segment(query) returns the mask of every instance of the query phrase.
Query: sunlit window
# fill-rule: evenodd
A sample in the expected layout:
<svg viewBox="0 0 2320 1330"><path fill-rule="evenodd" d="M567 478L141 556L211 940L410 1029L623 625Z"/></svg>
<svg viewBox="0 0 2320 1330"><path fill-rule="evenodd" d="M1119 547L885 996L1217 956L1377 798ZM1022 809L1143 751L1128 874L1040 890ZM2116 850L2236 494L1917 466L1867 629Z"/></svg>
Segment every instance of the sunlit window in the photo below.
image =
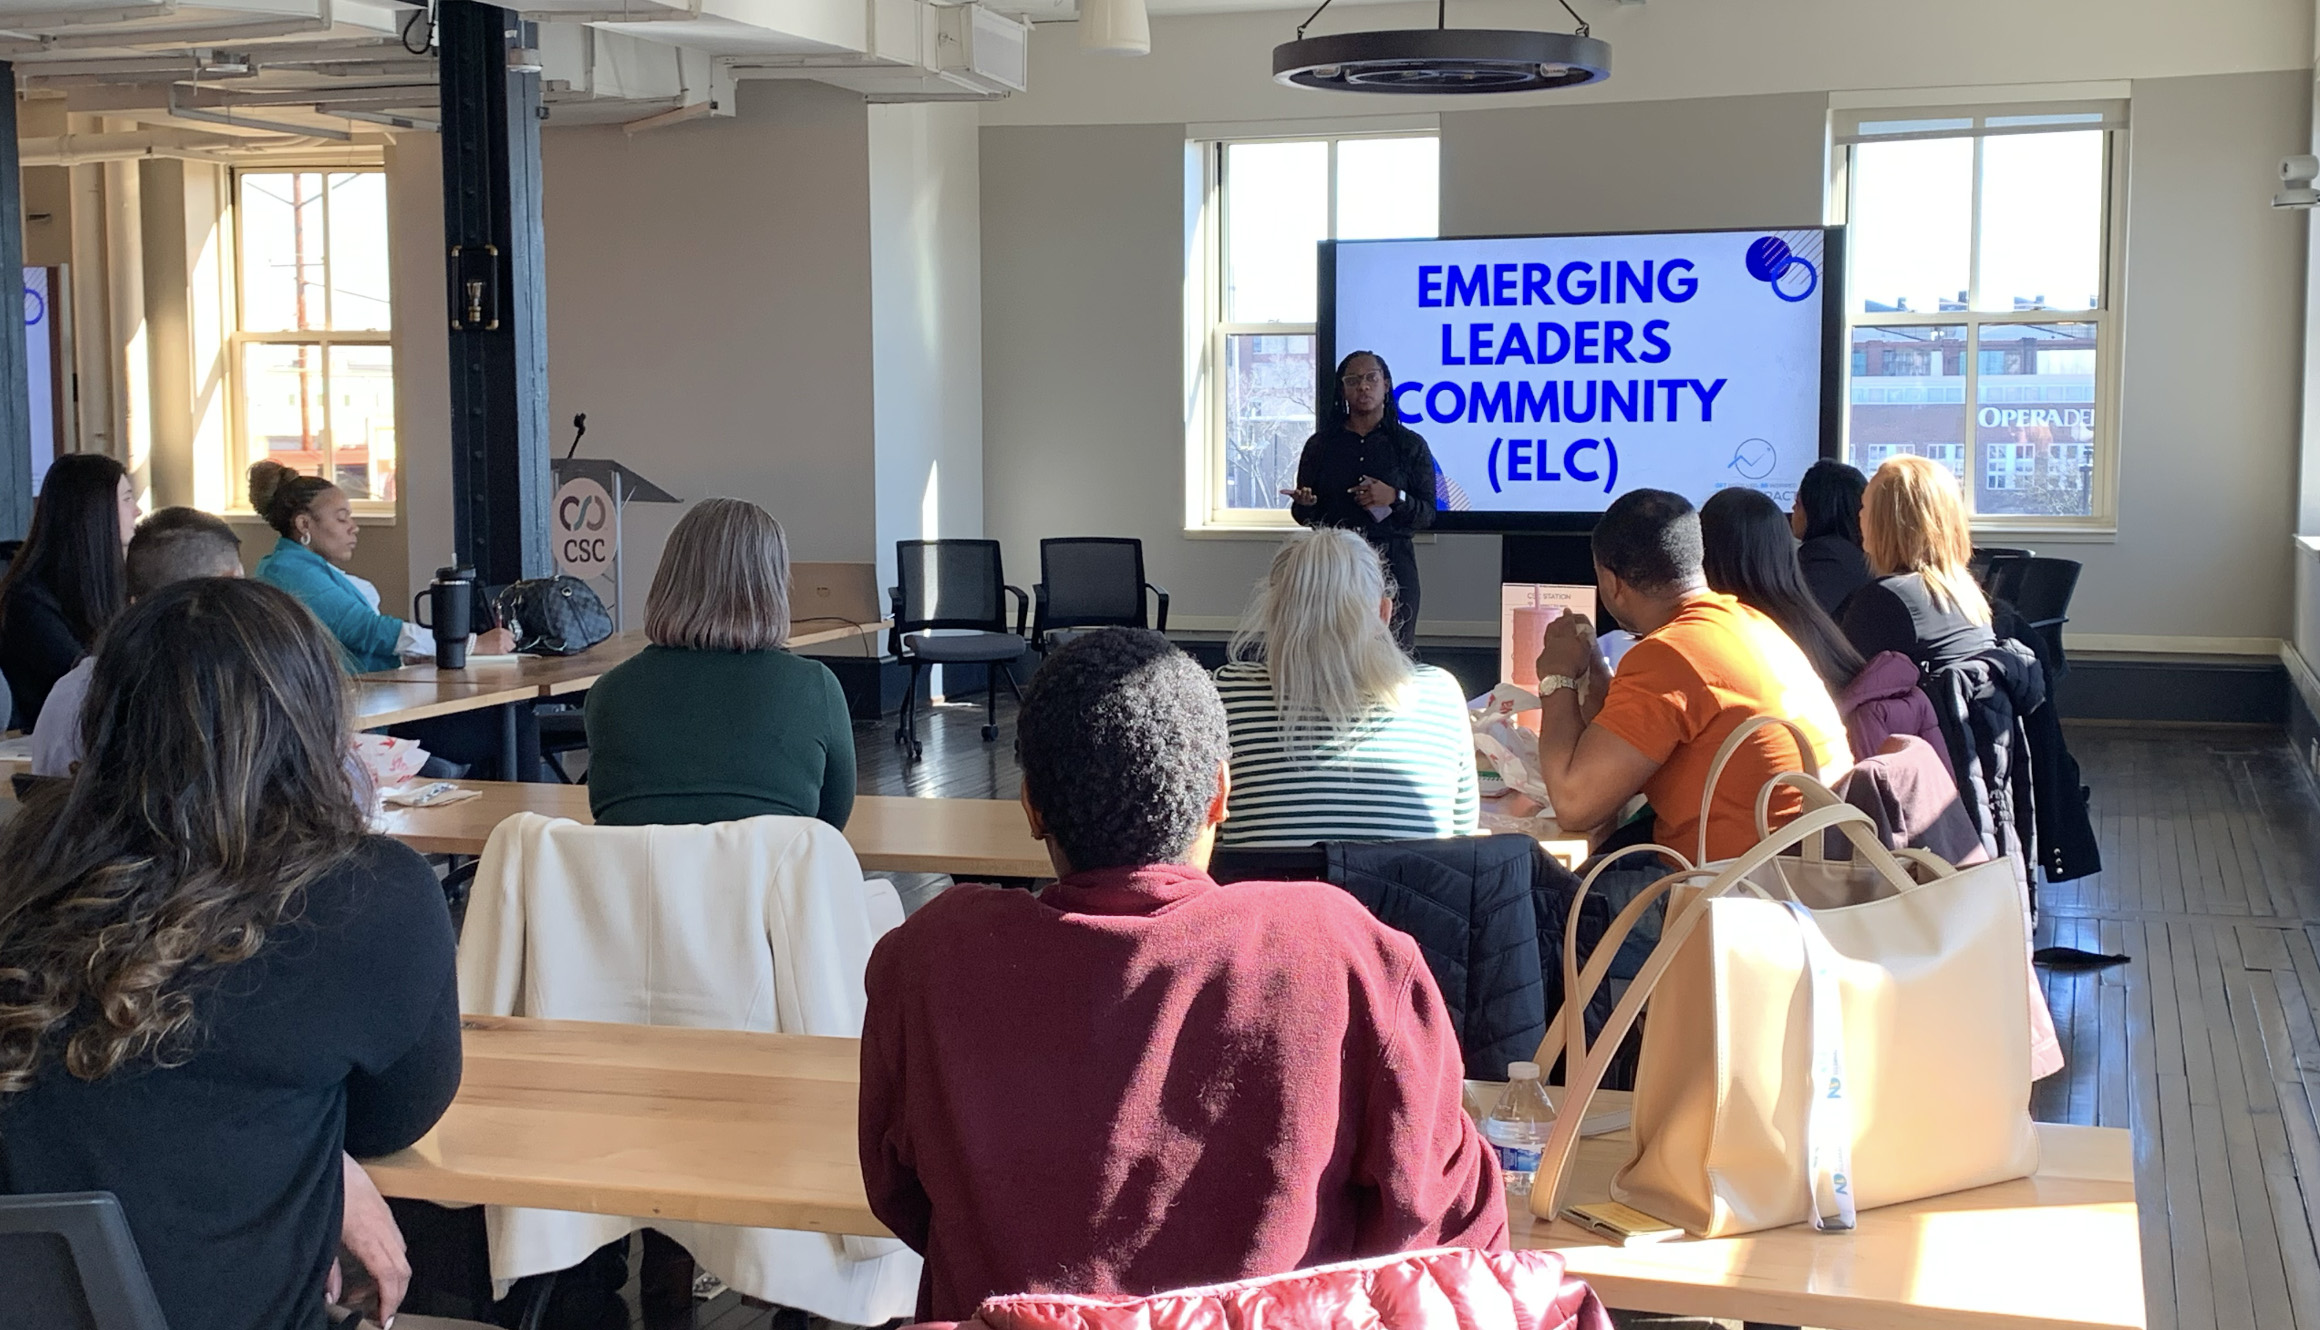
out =
<svg viewBox="0 0 2320 1330"><path fill-rule="evenodd" d="M1205 373L1211 410L1205 441L1206 520L1225 525L1285 522L1301 447L1314 428L1317 244L1323 240L1432 237L1438 234L1438 137L1429 133L1350 138L1221 142L1205 145L1213 284L1206 301Z"/></svg>
<svg viewBox="0 0 2320 1330"><path fill-rule="evenodd" d="M2107 521L2116 432L2112 204L2126 120L2124 106L2094 105L2018 112L1861 112L1841 126L1849 255L1849 457L1864 470L1899 452L1928 457L1951 469L1978 518L2029 525Z"/></svg>
<svg viewBox="0 0 2320 1330"><path fill-rule="evenodd" d="M357 501L390 503L396 495L397 463L385 182L379 171L240 171L235 175L239 286L235 349L237 476L250 462L269 457L306 474L326 476Z"/></svg>

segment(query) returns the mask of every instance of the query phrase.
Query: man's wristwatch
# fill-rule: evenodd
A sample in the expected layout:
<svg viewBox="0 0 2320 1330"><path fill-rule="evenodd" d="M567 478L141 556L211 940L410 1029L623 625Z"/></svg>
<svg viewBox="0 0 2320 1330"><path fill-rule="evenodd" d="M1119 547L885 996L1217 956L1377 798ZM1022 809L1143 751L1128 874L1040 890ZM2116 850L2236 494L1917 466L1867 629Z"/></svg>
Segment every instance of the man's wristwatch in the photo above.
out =
<svg viewBox="0 0 2320 1330"><path fill-rule="evenodd" d="M1572 676L1564 675L1546 675L1539 678L1537 693L1542 700L1556 692L1569 689L1576 695L1580 690L1580 681Z"/></svg>

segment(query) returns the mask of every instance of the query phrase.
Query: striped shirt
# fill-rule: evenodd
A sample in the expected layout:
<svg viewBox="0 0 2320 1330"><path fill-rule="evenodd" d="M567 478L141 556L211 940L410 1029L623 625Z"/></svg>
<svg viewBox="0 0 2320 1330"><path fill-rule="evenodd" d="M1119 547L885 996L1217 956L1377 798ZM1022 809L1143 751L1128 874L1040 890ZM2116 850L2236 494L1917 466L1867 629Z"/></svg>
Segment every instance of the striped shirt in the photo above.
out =
<svg viewBox="0 0 2320 1330"><path fill-rule="evenodd" d="M1477 829L1479 810L1473 743L1464 699L1454 678L1436 667L1418 666L1397 707L1376 706L1347 733L1292 754L1285 746L1267 672L1261 662L1227 663L1214 676L1226 709L1231 743L1229 814L1217 833L1220 846L1297 847L1319 841L1432 839L1472 833Z"/></svg>

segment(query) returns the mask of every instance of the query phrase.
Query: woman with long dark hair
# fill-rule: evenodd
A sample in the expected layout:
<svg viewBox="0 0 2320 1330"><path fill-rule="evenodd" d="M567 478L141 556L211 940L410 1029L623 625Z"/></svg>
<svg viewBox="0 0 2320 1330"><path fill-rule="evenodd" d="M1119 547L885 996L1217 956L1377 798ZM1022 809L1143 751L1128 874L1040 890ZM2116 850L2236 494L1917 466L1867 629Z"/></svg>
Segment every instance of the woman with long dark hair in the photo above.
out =
<svg viewBox="0 0 2320 1330"><path fill-rule="evenodd" d="M106 632L82 714L88 752L73 779L35 793L0 835L0 1193L110 1191L118 1195L172 1330L321 1330L345 1205L378 1201L343 1157L384 1154L415 1142L446 1109L459 1081L460 1050L451 922L435 877L412 850L367 833L347 773L341 673L332 644L296 600L254 581L208 578L175 583L137 601ZM400 1297L399 1239L392 1258L364 1261Z"/></svg>
<svg viewBox="0 0 2320 1330"><path fill-rule="evenodd" d="M1914 734L1927 740L1948 766L1947 749L1929 700L1920 692L1918 667L1907 656L1889 651L1866 660L1805 585L1788 519L1773 500L1753 489L1727 488L1712 495L1700 509L1705 576L1712 589L1731 595L1773 620L1799 647L1827 687L1846 725L1849 744L1856 760L1875 755L1893 734Z"/></svg>
<svg viewBox="0 0 2320 1330"><path fill-rule="evenodd" d="M1788 521L1775 502L1757 490L1735 487L1718 490L1700 508L1705 574L1711 589L1733 595L1774 621L1802 650L1833 695L1858 673L1864 661L1804 583Z"/></svg>
<svg viewBox="0 0 2320 1330"><path fill-rule="evenodd" d="M0 582L0 675L5 677L13 702L16 728L28 731L37 723L50 689L88 650L126 603L124 551L140 513L133 487L121 463L100 454L80 453L59 457L47 471L25 541Z"/></svg>
<svg viewBox="0 0 2320 1330"><path fill-rule="evenodd" d="M1320 417L1320 428L1305 442L1298 466L1296 489L1288 492L1293 520L1307 527L1339 527L1355 531L1380 552L1389 576L1395 605L1392 629L1403 651L1412 651L1420 600L1413 534L1430 526L1435 508L1436 476L1426 439L1400 422L1390 369L1377 353L1357 349L1338 364L1335 391Z"/></svg>
<svg viewBox="0 0 2320 1330"><path fill-rule="evenodd" d="M1800 543L1795 555L1804 579L1824 611L1835 617L1851 594L1873 579L1862 545L1860 511L1867 478L1857 469L1836 460L1816 461L1802 476L1789 517L1790 531Z"/></svg>

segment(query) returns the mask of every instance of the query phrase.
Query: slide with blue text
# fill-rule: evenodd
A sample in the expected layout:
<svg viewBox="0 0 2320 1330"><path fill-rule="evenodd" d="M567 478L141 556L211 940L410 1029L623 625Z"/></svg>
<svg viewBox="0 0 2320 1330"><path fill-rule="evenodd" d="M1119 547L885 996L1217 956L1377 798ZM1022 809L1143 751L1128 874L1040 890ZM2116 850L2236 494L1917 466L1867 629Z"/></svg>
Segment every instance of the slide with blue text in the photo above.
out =
<svg viewBox="0 0 2320 1330"><path fill-rule="evenodd" d="M1819 456L1823 374L1824 231L1809 229L1465 240L1342 242L1335 247L1334 354L1373 350L1390 366L1399 417L1426 437L1440 472L1438 507L1449 512L1599 513L1616 495L1639 488L1673 489L1698 503L1722 486L1752 486L1787 504L1803 471Z"/></svg>

